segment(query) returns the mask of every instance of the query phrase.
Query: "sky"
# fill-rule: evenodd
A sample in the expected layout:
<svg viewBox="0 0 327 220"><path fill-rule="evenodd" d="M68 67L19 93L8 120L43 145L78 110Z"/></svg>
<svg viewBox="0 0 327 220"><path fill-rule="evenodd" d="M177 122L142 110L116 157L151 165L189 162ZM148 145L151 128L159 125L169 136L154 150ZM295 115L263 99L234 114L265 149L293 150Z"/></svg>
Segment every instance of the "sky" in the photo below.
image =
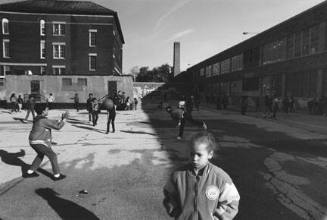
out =
<svg viewBox="0 0 327 220"><path fill-rule="evenodd" d="M173 45L174 41L180 42L181 48L181 69L182 71L191 66L247 39L254 35L270 28L277 24L318 4L325 0L89 0L108 8L117 11L120 21L125 41L123 48L123 72L128 75L133 67L138 67L147 66L151 68L166 64L172 65L173 61ZM0 3L11 2L8 0L0 0ZM251 34L243 35L242 32L250 32Z"/></svg>

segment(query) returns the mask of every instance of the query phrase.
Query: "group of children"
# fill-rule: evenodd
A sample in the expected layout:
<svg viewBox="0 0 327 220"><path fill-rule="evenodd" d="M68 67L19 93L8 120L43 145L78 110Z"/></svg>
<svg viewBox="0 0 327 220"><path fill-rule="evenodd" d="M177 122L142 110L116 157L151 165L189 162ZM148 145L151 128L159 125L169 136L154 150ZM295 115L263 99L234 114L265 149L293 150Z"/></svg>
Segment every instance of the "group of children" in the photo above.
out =
<svg viewBox="0 0 327 220"><path fill-rule="evenodd" d="M232 220L238 212L240 197L237 189L229 175L223 170L209 161L214 158L214 153L218 150L215 138L212 133L205 130L195 134L192 138L188 147L189 162L184 166L175 170L171 175L163 189L164 197L163 204L168 214L178 220L193 219L217 220L222 219ZM42 161L45 155L48 157L51 163L53 171L53 180L56 181L66 178L60 171L56 154L51 148L52 140L51 129L60 130L64 125L65 120L68 116L67 112L63 114L61 120L51 120L47 118L48 113L48 109L45 104L37 103L35 107L36 116L33 122L33 126L29 135L29 140L30 146L34 149L37 154L31 166L23 176L27 178L39 176L36 172ZM110 122L114 133L115 130L114 122L116 113L115 100L106 96L103 104L108 110L107 134L109 131ZM185 102L182 100L179 104L180 113L179 120L179 127L183 127L185 123ZM91 93L89 99L90 109L95 103L95 99ZM91 114L92 119L95 116Z"/></svg>
<svg viewBox="0 0 327 220"><path fill-rule="evenodd" d="M22 110L24 102L23 97L22 99L21 95L18 95L18 98L14 92L10 97L10 113L19 112Z"/></svg>
<svg viewBox="0 0 327 220"><path fill-rule="evenodd" d="M111 97L107 96L101 97L103 98L97 99L95 96L94 98L92 93L90 93L88 98L87 101L86 107L89 114L89 122L91 122L95 127L97 124L97 120L98 122L99 115L101 108L105 108L107 111L107 127L106 134L108 134L110 130L110 124L111 124L113 134L115 131L115 126L116 110L118 102L119 101L116 96ZM104 99L103 101L101 100Z"/></svg>

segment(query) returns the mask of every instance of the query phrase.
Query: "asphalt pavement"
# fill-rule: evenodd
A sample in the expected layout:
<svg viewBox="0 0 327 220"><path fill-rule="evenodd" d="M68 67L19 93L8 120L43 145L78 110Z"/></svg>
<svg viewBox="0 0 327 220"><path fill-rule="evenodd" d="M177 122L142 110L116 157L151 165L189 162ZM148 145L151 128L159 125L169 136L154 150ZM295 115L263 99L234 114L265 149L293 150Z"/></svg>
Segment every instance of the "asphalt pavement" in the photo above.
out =
<svg viewBox="0 0 327 220"><path fill-rule="evenodd" d="M169 219L162 206L162 188L171 170L188 161L187 146L189 138L200 129L189 124L186 126L184 139L180 141L176 140L177 128L167 113L159 109L155 103L143 104L144 108L133 111L119 111L116 118L116 133L105 134L106 124L106 114L100 114L98 126L92 126L88 121L88 116L85 110L78 111L70 110L70 118L62 130L53 132L54 141L58 143L52 147L57 154L62 172L67 175L66 179L55 183L50 177L52 171L49 161L45 159L39 171L40 177L28 179L22 178L22 173L31 163L36 153L29 147L27 139L32 123L23 123L18 119L24 117L26 112L10 114L6 109L0 109L0 174L0 219L149 219ZM207 106L193 113L194 118L205 120L209 129L217 138L220 148L212 162L220 166L230 174L241 194L240 210L236 219L316 219L323 220L327 219L327 150L327 133L325 128L327 119L321 116L314 116L297 113L287 115L279 114L276 121L263 119L261 113L249 113L245 117L234 111L218 111ZM63 110L51 110L49 118L59 118Z"/></svg>

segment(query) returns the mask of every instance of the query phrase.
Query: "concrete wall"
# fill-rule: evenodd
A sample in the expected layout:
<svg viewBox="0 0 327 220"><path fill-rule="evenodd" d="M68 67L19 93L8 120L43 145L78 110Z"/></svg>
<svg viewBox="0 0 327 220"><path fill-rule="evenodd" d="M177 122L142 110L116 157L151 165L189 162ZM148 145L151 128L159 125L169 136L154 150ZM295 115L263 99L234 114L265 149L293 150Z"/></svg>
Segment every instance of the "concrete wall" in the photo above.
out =
<svg viewBox="0 0 327 220"><path fill-rule="evenodd" d="M144 82L133 82L134 97L143 98L149 98L160 99L165 95L167 99L179 99L181 95L183 95L187 96L192 94L192 85L187 83L164 83Z"/></svg>
<svg viewBox="0 0 327 220"><path fill-rule="evenodd" d="M45 97L47 97L50 92L54 94L56 103L71 103L74 101L71 99L75 93L78 93L81 103L86 102L89 93L93 93L97 97L102 97L108 93L108 81L117 81L117 91L125 92L126 96L133 97L133 80L131 76L81 76L83 75L75 76L42 76L36 75L28 76L24 75L20 76L14 75L6 75L4 86L0 86L0 100L9 100L10 95L13 93L20 94L24 97L24 94L31 94L31 81L34 80L40 81L40 89L41 101L45 101ZM66 78L72 79L72 86L67 86L63 85L63 78L68 79ZM78 84L78 79L82 78L87 80L87 85L85 86Z"/></svg>

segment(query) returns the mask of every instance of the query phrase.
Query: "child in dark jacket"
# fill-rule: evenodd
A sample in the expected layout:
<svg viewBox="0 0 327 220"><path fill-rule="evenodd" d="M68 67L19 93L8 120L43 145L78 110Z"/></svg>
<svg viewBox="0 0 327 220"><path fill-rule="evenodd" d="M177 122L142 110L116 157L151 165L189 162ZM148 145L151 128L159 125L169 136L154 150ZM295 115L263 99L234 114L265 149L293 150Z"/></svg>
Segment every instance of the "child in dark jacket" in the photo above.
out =
<svg viewBox="0 0 327 220"><path fill-rule="evenodd" d="M51 148L52 137L51 133L51 129L60 130L64 125L65 120L68 116L67 112L63 114L61 120L51 120L47 118L48 113L48 109L45 104L40 103L35 105L35 110L37 115L33 122L32 130L30 131L29 138L29 142L31 147L36 151L37 155L32 164L30 168L24 176L25 177L34 177L39 175L35 172L39 167L45 155L48 157L51 163L53 171L53 180L60 180L65 178L65 175L61 174L59 168L56 154Z"/></svg>
<svg viewBox="0 0 327 220"><path fill-rule="evenodd" d="M220 168L210 163L209 161L213 156L216 146L215 139L212 134L205 131L196 134L191 140L190 153L190 163L184 167L172 173L171 177L164 188L164 205L169 215L177 220L192 219L203 219L207 220L211 219L216 220L220 219L229 220L233 219L237 215L240 197L236 188L228 174Z"/></svg>

